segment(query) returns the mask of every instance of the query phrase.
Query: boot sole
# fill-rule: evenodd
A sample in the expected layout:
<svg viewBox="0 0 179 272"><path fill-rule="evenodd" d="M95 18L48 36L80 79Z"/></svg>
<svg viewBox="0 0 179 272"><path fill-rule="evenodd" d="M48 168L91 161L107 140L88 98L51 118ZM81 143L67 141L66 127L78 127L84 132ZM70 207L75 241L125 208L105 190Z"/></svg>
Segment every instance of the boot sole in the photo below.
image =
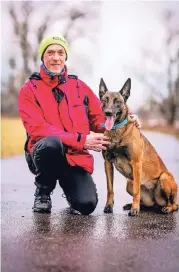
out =
<svg viewBox="0 0 179 272"><path fill-rule="evenodd" d="M51 213L51 210L43 209L35 209L37 208L33 209L33 212L42 213Z"/></svg>

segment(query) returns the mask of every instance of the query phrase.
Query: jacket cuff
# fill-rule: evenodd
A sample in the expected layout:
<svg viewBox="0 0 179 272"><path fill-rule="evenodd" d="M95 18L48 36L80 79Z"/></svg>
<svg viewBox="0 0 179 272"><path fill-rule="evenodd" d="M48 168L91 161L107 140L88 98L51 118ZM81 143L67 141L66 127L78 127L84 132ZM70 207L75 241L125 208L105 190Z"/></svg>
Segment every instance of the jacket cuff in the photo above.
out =
<svg viewBox="0 0 179 272"><path fill-rule="evenodd" d="M77 149L81 151L84 149L84 145L86 140L86 137L87 135L79 133L77 133Z"/></svg>

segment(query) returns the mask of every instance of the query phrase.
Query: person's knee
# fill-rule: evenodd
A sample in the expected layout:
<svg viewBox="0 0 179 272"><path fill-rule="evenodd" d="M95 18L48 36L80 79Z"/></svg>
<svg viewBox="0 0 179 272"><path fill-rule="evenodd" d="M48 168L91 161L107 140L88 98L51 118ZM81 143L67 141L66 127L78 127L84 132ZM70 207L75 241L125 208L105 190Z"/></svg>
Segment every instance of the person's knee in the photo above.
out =
<svg viewBox="0 0 179 272"><path fill-rule="evenodd" d="M57 162L60 163L60 159L63 160L64 160L64 151L62 142L57 137L53 136L49 136L41 139L36 143L33 149L32 156L33 160L35 165L39 171L47 171L45 170L46 168L51 169L52 167L52 170L57 168Z"/></svg>
<svg viewBox="0 0 179 272"><path fill-rule="evenodd" d="M81 214L86 215L88 215L92 213L95 209L97 205L98 199L97 201L97 197L95 200L82 203L81 205L81 209L80 210Z"/></svg>
<svg viewBox="0 0 179 272"><path fill-rule="evenodd" d="M61 141L57 137L53 136L47 136L49 137L45 137L39 140L34 146L32 154L33 158L36 159L36 157L43 156L49 155L48 156L48 157L52 155L52 157L54 153L61 152L63 151L63 145Z"/></svg>
<svg viewBox="0 0 179 272"><path fill-rule="evenodd" d="M63 145L60 139L55 136L48 136L46 137L45 137L41 139L35 144L34 149L35 153L36 152L44 150L43 151L49 150L47 151L53 150L51 151L62 149Z"/></svg>
<svg viewBox="0 0 179 272"><path fill-rule="evenodd" d="M97 192L91 199L87 199L83 198L76 200L77 199L70 201L71 203L72 208L73 208L78 211L83 215L88 215L92 213L95 209L97 205L98 201L98 199Z"/></svg>

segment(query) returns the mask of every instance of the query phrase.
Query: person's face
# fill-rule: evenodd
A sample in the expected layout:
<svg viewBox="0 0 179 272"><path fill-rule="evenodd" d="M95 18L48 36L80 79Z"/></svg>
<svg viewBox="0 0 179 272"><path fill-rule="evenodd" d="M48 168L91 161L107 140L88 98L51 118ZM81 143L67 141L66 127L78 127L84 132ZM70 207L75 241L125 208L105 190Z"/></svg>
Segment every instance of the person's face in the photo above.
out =
<svg viewBox="0 0 179 272"><path fill-rule="evenodd" d="M45 65L48 70L54 73L60 73L64 67L65 66L66 54L65 50L61 45L55 44L51 44L53 45L48 46L44 53L43 58L44 65Z"/></svg>

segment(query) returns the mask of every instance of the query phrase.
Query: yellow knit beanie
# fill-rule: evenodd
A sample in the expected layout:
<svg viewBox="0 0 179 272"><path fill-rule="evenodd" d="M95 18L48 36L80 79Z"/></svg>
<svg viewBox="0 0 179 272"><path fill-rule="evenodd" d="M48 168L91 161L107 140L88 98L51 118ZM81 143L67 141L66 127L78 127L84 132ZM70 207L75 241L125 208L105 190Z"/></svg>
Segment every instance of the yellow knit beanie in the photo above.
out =
<svg viewBox="0 0 179 272"><path fill-rule="evenodd" d="M43 55L48 46L54 44L58 44L62 46L65 50L66 54L66 59L67 61L69 51L69 47L67 42L65 38L62 36L56 36L50 35L52 36L46 36L42 41L39 48L39 54L41 61L43 56Z"/></svg>

